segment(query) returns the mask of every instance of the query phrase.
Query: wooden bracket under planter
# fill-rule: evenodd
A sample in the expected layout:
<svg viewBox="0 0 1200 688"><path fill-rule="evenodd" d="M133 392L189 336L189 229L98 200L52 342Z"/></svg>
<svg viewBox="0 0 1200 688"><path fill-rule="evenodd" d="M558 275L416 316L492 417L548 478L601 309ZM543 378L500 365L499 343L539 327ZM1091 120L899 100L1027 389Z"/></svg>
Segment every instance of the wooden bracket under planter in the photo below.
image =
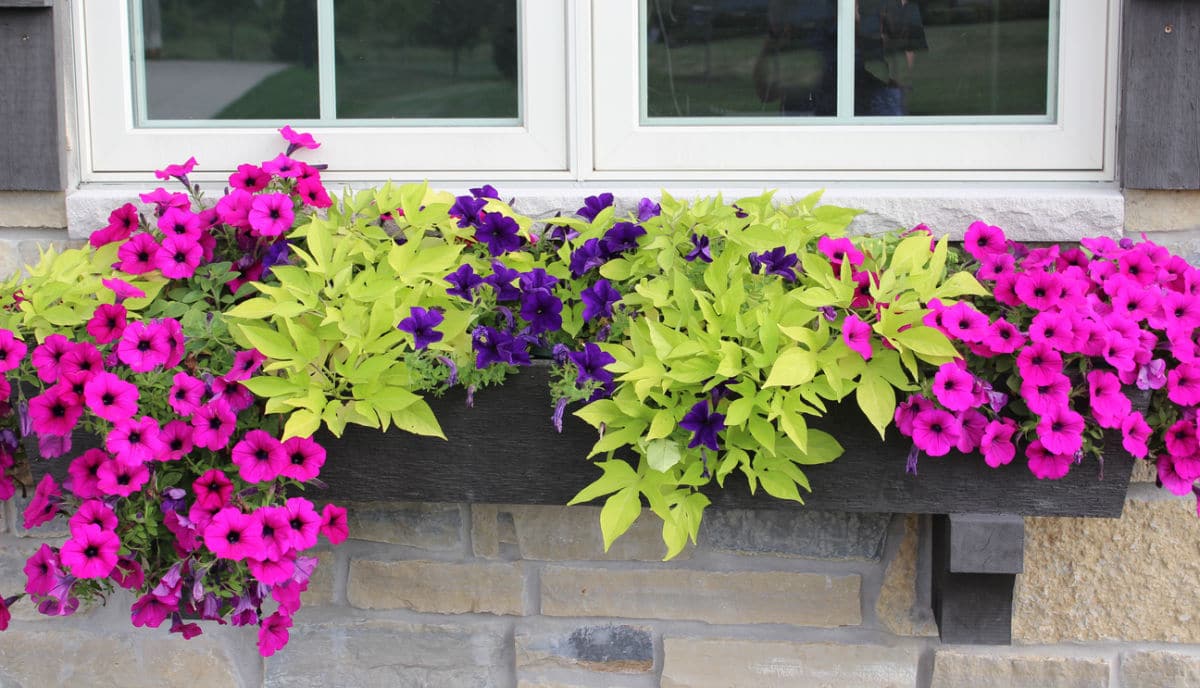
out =
<svg viewBox="0 0 1200 688"><path fill-rule="evenodd" d="M813 488L804 505L749 492L739 472L728 476L727 489L711 491L712 508L787 509L803 508L834 511L933 514L932 601L943 641L950 643L1009 643L1013 585L1023 554L1023 516L1120 517L1134 461L1110 436L1102 464L1089 457L1060 480L1036 480L1022 459L993 470L976 454L921 458L916 476L904 471L911 443L894 433L883 443L855 405L843 404L810 425L829 431L844 445L845 454L830 464L803 468ZM597 431L568 413L560 435L552 427L548 367L535 364L498 387L477 391L472 409L460 389L430 403L449 441L349 426L341 438L319 437L329 454L320 478L330 487L312 496L332 500L563 505L601 474L587 458ZM36 478L48 470L63 479L66 461L33 462ZM71 455L97 442L80 436Z"/></svg>

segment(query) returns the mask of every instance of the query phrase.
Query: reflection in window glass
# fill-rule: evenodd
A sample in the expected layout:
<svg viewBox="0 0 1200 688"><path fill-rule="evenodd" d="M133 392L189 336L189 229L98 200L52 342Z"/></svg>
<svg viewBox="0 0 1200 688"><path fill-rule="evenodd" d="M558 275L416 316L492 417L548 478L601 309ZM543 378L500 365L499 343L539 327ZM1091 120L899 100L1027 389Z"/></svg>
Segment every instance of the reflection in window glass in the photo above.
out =
<svg viewBox="0 0 1200 688"><path fill-rule="evenodd" d="M337 108L338 118L518 118L516 0L335 0Z"/></svg>
<svg viewBox="0 0 1200 688"><path fill-rule="evenodd" d="M1051 0L856 0L854 17L838 17L836 0L643 0L645 113L649 118L779 116L963 116L1047 114L1048 63L1050 58ZM845 55L844 71L853 70L853 111L838 112L838 53ZM839 24L853 23L854 46L838 46Z"/></svg>
<svg viewBox="0 0 1200 688"><path fill-rule="evenodd" d="M267 119L286 120L311 119L319 117L316 0L253 0L235 3L224 0L141 0L142 33L145 87L145 118L153 120L196 119Z"/></svg>

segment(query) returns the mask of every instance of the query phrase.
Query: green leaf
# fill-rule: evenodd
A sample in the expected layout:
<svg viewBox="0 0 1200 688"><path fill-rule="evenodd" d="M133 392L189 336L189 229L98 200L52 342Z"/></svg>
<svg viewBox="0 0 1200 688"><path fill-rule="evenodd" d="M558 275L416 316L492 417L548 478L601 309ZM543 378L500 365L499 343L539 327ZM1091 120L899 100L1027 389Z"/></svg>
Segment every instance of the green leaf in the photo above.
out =
<svg viewBox="0 0 1200 688"><path fill-rule="evenodd" d="M933 292L933 297L948 298L966 295L989 296L988 290L980 284L974 276L966 272L957 272L949 277L944 283Z"/></svg>
<svg viewBox="0 0 1200 688"><path fill-rule="evenodd" d="M292 342L287 337L265 325L246 323L241 323L238 328L252 346L265 356L277 361L290 360L296 357L296 352Z"/></svg>
<svg viewBox="0 0 1200 688"><path fill-rule="evenodd" d="M642 508L639 491L634 485L622 489L607 499L600 513L600 521L604 542L605 553L607 552L616 538L625 533L636 520L641 513Z"/></svg>
<svg viewBox="0 0 1200 688"><path fill-rule="evenodd" d="M666 472L679 463L682 458L681 449L677 442L665 439L659 439L648 442L646 449L646 455L647 461L651 468L662 473Z"/></svg>
<svg viewBox="0 0 1200 688"><path fill-rule="evenodd" d="M391 413L393 424L399 428L418 435L438 437L444 440L446 438L432 410L424 400L417 400L408 405L401 411Z"/></svg>
<svg viewBox="0 0 1200 688"><path fill-rule="evenodd" d="M291 413L284 427L282 440L286 440L295 437L310 437L320 428L320 415L306 409L299 409Z"/></svg>
<svg viewBox="0 0 1200 688"><path fill-rule="evenodd" d="M760 470L759 475L759 481L767 493L773 497L804 503L799 493L796 482L781 471L775 470Z"/></svg>
<svg viewBox="0 0 1200 688"><path fill-rule="evenodd" d="M948 338L941 332L933 328L922 326L917 326L898 332L894 338L895 342L912 350L923 358L933 357L942 358L954 358L958 356L958 352Z"/></svg>
<svg viewBox="0 0 1200 688"><path fill-rule="evenodd" d="M861 375L856 394L856 399L861 409L877 430L883 440L887 425L892 421L896 406L895 388L888 382L868 369Z"/></svg>
<svg viewBox="0 0 1200 688"><path fill-rule="evenodd" d="M628 462L618 459L612 459L596 463L603 472L602 476L583 489L569 501L567 505L575 505L590 502L601 496L613 493L628 486L635 485L638 481L638 474Z"/></svg>
<svg viewBox="0 0 1200 688"><path fill-rule="evenodd" d="M828 463L840 457L844 452L842 445L830 434L814 428L808 428L808 445L803 455L788 457L795 462L806 465L814 465Z"/></svg>
<svg viewBox="0 0 1200 688"><path fill-rule="evenodd" d="M786 350L780 355L772 367L771 372L763 387L794 386L801 385L812 380L817 371L816 355L812 352L798 347L794 347Z"/></svg>
<svg viewBox="0 0 1200 688"><path fill-rule="evenodd" d="M273 397L303 395L309 388L297 385L284 378L269 376L258 376L241 382L244 386L257 396L262 397Z"/></svg>

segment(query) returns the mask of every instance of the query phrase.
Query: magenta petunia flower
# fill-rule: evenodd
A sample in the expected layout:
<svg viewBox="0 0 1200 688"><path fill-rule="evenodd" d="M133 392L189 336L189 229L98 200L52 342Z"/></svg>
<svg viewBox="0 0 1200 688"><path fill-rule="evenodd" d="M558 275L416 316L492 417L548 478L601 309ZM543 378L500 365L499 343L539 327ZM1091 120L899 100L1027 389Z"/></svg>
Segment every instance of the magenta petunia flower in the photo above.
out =
<svg viewBox="0 0 1200 688"><path fill-rule="evenodd" d="M346 509L330 503L324 506L322 513L321 533L334 545L340 544L349 537L349 529Z"/></svg>
<svg viewBox="0 0 1200 688"><path fill-rule="evenodd" d="M269 657L288 643L289 639L289 633L287 629L292 626L292 618L279 612L275 612L262 621L259 631L258 645L260 656Z"/></svg>
<svg viewBox="0 0 1200 688"><path fill-rule="evenodd" d="M1039 479L1058 479L1064 477L1069 471L1074 459L1072 454L1056 454L1048 451L1042 444L1040 440L1035 440L1026 447L1026 453L1029 469Z"/></svg>
<svg viewBox="0 0 1200 688"><path fill-rule="evenodd" d="M1043 343L1034 342L1022 349L1017 358L1017 368L1022 378L1035 384L1047 384L1062 375L1062 358L1060 353L1047 345Z"/></svg>
<svg viewBox="0 0 1200 688"><path fill-rule="evenodd" d="M106 449L112 454L118 462L129 465L139 465L153 460L163 452L163 446L159 438L160 426L154 418L146 416L136 419L126 419L114 421L112 430L107 434L105 442Z"/></svg>
<svg viewBox="0 0 1200 688"><path fill-rule="evenodd" d="M1012 353L1025 344L1026 340L1018 328L1003 318L999 318L990 325L987 333L984 337L982 343L992 351L998 354Z"/></svg>
<svg viewBox="0 0 1200 688"><path fill-rule="evenodd" d="M139 194L140 199L143 203L155 205L155 215L162 215L168 208L186 208L190 207L191 203L187 195L183 193L174 193L166 191L164 188L160 187L149 193Z"/></svg>
<svg viewBox="0 0 1200 688"><path fill-rule="evenodd" d="M320 144L315 140L311 134L298 132L294 131L290 125L286 125L278 130L281 135L289 145L289 156L296 148L314 149L319 148Z"/></svg>
<svg viewBox="0 0 1200 688"><path fill-rule="evenodd" d="M854 314L847 314L842 326L842 340L851 349L860 355L865 360L870 360L873 354L871 326Z"/></svg>
<svg viewBox="0 0 1200 688"><path fill-rule="evenodd" d="M263 506L254 511L252 515L259 528L262 541L261 555L255 558L262 560L278 561L293 550L293 537L288 510L281 506Z"/></svg>
<svg viewBox="0 0 1200 688"><path fill-rule="evenodd" d="M1120 273L1129 277L1144 286L1154 283L1158 276L1158 268L1152 258L1145 253L1138 251L1127 251L1117 258L1117 265Z"/></svg>
<svg viewBox="0 0 1200 688"><path fill-rule="evenodd" d="M239 382L226 381L223 377L217 377L212 381L213 399L220 399L226 402L233 413L237 413L251 406L254 402L254 396L246 387Z"/></svg>
<svg viewBox="0 0 1200 688"><path fill-rule="evenodd" d="M310 501L301 497L288 498L285 504L288 514L289 523L292 529L292 543L293 549L300 551L310 548L316 544L322 519Z"/></svg>
<svg viewBox="0 0 1200 688"><path fill-rule="evenodd" d="M324 448L310 437L293 437L283 441L283 448L288 460L280 472L283 476L303 482L315 479L326 460L326 452Z"/></svg>
<svg viewBox="0 0 1200 688"><path fill-rule="evenodd" d="M165 238L178 237L187 237L194 240L198 239L202 229L200 216L187 209L170 208L157 221L157 226Z"/></svg>
<svg viewBox="0 0 1200 688"><path fill-rule="evenodd" d="M86 327L88 334L99 344L106 344L120 337L127 323L126 309L119 304L102 304L96 308L91 319L87 322Z"/></svg>
<svg viewBox="0 0 1200 688"><path fill-rule="evenodd" d="M160 324L135 321L127 325L116 347L117 358L135 372L148 372L161 365L165 364L172 351L167 329Z"/></svg>
<svg viewBox="0 0 1200 688"><path fill-rule="evenodd" d="M227 381L239 381L249 379L262 365L267 358L255 349L236 352L230 370L222 377Z"/></svg>
<svg viewBox="0 0 1200 688"><path fill-rule="evenodd" d="M1169 400L1182 406L1194 406L1200 403L1200 365L1191 363L1183 363L1167 373L1167 387Z"/></svg>
<svg viewBox="0 0 1200 688"><path fill-rule="evenodd" d="M1015 422L1007 418L989 422L979 443L979 448L984 457L986 464L993 468L1010 463L1015 455L1015 446L1012 441L1012 437L1017 429Z"/></svg>
<svg viewBox="0 0 1200 688"><path fill-rule="evenodd" d="M27 347L25 343L16 337L12 331L5 329L0 329L0 373L17 368L21 363L27 352Z"/></svg>
<svg viewBox="0 0 1200 688"><path fill-rule="evenodd" d="M78 398L69 387L59 384L30 399L28 411L32 424L33 431L40 434L65 436L71 433L82 414L83 408Z"/></svg>
<svg viewBox="0 0 1200 688"><path fill-rule="evenodd" d="M94 414L111 422L125 421L130 419L137 414L138 408L139 391L136 385L122 380L114 374L107 372L99 372L86 383L84 389L84 399L87 406Z"/></svg>
<svg viewBox="0 0 1200 688"><path fill-rule="evenodd" d="M124 299L135 298L144 298L146 295L144 291L139 288L135 287L127 282L118 278L101 279L102 285L113 292L118 303Z"/></svg>
<svg viewBox="0 0 1200 688"><path fill-rule="evenodd" d="M104 493L100 489L98 485L98 470L103 463L111 459L103 450L93 448L87 450L72 461L68 469L67 489L77 497L81 499L89 499L101 497Z"/></svg>
<svg viewBox="0 0 1200 688"><path fill-rule="evenodd" d="M193 490L196 496L196 503L218 510L229 504L233 489L232 483L223 471L214 468L207 471L193 482Z"/></svg>
<svg viewBox="0 0 1200 688"><path fill-rule="evenodd" d="M989 322L987 316L981 313L964 300L947 308L941 313L940 320L942 326L949 337L966 342L983 342L989 331Z"/></svg>
<svg viewBox="0 0 1200 688"><path fill-rule="evenodd" d="M855 246L850 238L834 238L823 236L818 239L817 249L826 256L833 265L835 274L843 262L847 261L853 266L861 265L865 257Z"/></svg>
<svg viewBox="0 0 1200 688"><path fill-rule="evenodd" d="M62 356L73 348L74 344L63 335L55 333L48 335L42 343L34 348L31 358L31 362L34 367L39 378L44 382L51 383L56 382L59 376L59 367Z"/></svg>
<svg viewBox="0 0 1200 688"><path fill-rule="evenodd" d="M62 544L60 555L61 562L75 577L84 579L105 578L110 574L116 563L120 542L115 533L107 531L94 524L87 524L72 530L72 537Z"/></svg>
<svg viewBox="0 0 1200 688"><path fill-rule="evenodd" d="M252 164L239 164L237 170L229 178L229 185L233 188L253 193L263 189L270 183L270 175L261 168Z"/></svg>
<svg viewBox="0 0 1200 688"><path fill-rule="evenodd" d="M139 215L136 207L131 203L126 203L110 213L107 226L89 235L89 245L98 248L108 244L127 239L139 225Z"/></svg>
<svg viewBox="0 0 1200 688"><path fill-rule="evenodd" d="M131 610L132 625L136 627L145 627L158 628L177 608L177 604L169 604L152 594L146 594L133 603Z"/></svg>
<svg viewBox="0 0 1200 688"><path fill-rule="evenodd" d="M333 202L324 185L319 180L311 179L300 181L295 188L295 192L300 198L305 205L316 208L327 208L331 207Z"/></svg>
<svg viewBox="0 0 1200 688"><path fill-rule="evenodd" d="M79 342L63 355L60 361L60 382L64 382L78 388L77 393L83 390L80 387L88 382L97 374L103 371L104 366L103 355L95 346L88 342Z"/></svg>
<svg viewBox="0 0 1200 688"><path fill-rule="evenodd" d="M1061 374L1042 384L1035 384L1028 380L1023 380L1019 392L1021 398L1032 412L1039 415L1047 413L1052 409L1068 404L1071 388L1070 379L1065 375Z"/></svg>
<svg viewBox="0 0 1200 688"><path fill-rule="evenodd" d="M976 405L977 397L975 390L976 384L974 376L954 361L941 365L935 374L932 389L937 401L945 408L952 411L963 411Z"/></svg>
<svg viewBox="0 0 1200 688"><path fill-rule="evenodd" d="M225 448L236 427L236 417L226 401L222 399L215 399L194 412L192 416L193 435L192 439L195 446L206 449L217 450Z"/></svg>
<svg viewBox="0 0 1200 688"><path fill-rule="evenodd" d="M203 538L206 547L220 558L236 561L257 557L261 551L263 546L259 528L253 517L243 513L235 507L226 507L216 513L205 529Z"/></svg>
<svg viewBox="0 0 1200 688"><path fill-rule="evenodd" d="M996 281L1005 276L1012 276L1015 268L1015 258L1010 254L1004 253L986 254L980 259L980 266L976 273L977 278L983 281Z"/></svg>
<svg viewBox="0 0 1200 688"><path fill-rule="evenodd" d="M1032 341L1044 343L1057 350L1064 352L1074 352L1076 348L1076 338L1071 319L1067 314L1056 311L1046 311L1035 315L1029 327L1029 337Z"/></svg>
<svg viewBox="0 0 1200 688"><path fill-rule="evenodd" d="M197 239L187 235L166 237L154 256L154 264L164 277L171 279L185 279L193 276L203 257L203 251Z"/></svg>
<svg viewBox="0 0 1200 688"><path fill-rule="evenodd" d="M1047 451L1055 454L1072 455L1082 448L1082 435L1085 428L1085 422L1083 416L1064 405L1052 407L1042 414L1037 429L1038 438Z"/></svg>
<svg viewBox="0 0 1200 688"><path fill-rule="evenodd" d="M23 570L27 579L25 590L29 595L42 596L47 595L55 588L59 586L63 575L58 553L47 544L42 544L38 550L26 560Z"/></svg>
<svg viewBox="0 0 1200 688"><path fill-rule="evenodd" d="M1040 311L1049 309L1056 305L1063 294L1064 289L1061 278L1057 273L1039 272L1017 274L1014 290L1022 303L1029 307Z"/></svg>
<svg viewBox="0 0 1200 688"><path fill-rule="evenodd" d="M161 170L155 170L155 177L161 180L167 180L173 177L178 178L183 178L190 174L197 163L194 157L190 157L187 161L181 164L172 164Z"/></svg>
<svg viewBox="0 0 1200 688"><path fill-rule="evenodd" d="M270 594L272 599L278 603L280 611L286 614L293 614L299 610L302 604L301 594L307 589L307 579L311 572L306 575L301 572L306 568L302 562L309 561L315 561L315 558L297 557L294 568L294 573L291 581L286 581L280 584L272 586Z"/></svg>
<svg viewBox="0 0 1200 688"><path fill-rule="evenodd" d="M294 553L289 553L277 559L247 559L247 567L251 575L257 580L265 585L276 585L290 580L294 573Z"/></svg>
<svg viewBox="0 0 1200 688"><path fill-rule="evenodd" d="M1100 427L1105 428L1115 428L1120 427L1122 422L1130 412L1132 402L1121 392L1121 384L1117 376L1107 371L1093 370L1086 375L1089 386L1089 398L1090 408Z"/></svg>
<svg viewBox="0 0 1200 688"><path fill-rule="evenodd" d="M288 456L279 440L262 430L251 430L232 448L232 462L239 467L239 476L248 483L270 482L277 478L288 463Z"/></svg>
<svg viewBox="0 0 1200 688"><path fill-rule="evenodd" d="M131 465L114 458L103 462L97 470L98 487L103 494L126 497L138 491L149 481L150 475L149 471L144 464Z"/></svg>
<svg viewBox="0 0 1200 688"><path fill-rule="evenodd" d="M82 502L76 512L68 520L69 531L73 533L84 525L95 525L106 531L113 531L117 528L118 520L113 508L99 499L89 499Z"/></svg>
<svg viewBox="0 0 1200 688"><path fill-rule="evenodd" d="M249 216L255 196L241 189L234 189L217 202L216 209L222 223L238 229L250 230L251 226L249 220Z"/></svg>
<svg viewBox="0 0 1200 688"><path fill-rule="evenodd" d="M1200 446L1198 442L1196 425L1192 420L1182 419L1172 424L1164 433L1164 442L1169 453L1175 456L1189 456L1196 453Z"/></svg>
<svg viewBox="0 0 1200 688"><path fill-rule="evenodd" d="M957 419L947 411L935 408L919 412L913 421L913 428L912 437L914 445L931 456L944 456L958 443L960 432Z"/></svg>
<svg viewBox="0 0 1200 688"><path fill-rule="evenodd" d="M159 438L164 450L163 454L156 458L161 461L178 461L185 457L193 450L194 446L192 439L193 428L188 422L181 420L172 420L165 424L160 431Z"/></svg>
<svg viewBox="0 0 1200 688"><path fill-rule="evenodd" d="M285 194L277 193L256 196L253 200L248 218L253 234L257 236L270 237L279 236L290 229L294 220L294 210L292 200Z"/></svg>
<svg viewBox="0 0 1200 688"><path fill-rule="evenodd" d="M969 453L976 450L979 446L988 424L988 418L978 410L972 408L959 412L956 416L960 429L960 436L955 448L960 452Z"/></svg>
<svg viewBox="0 0 1200 688"><path fill-rule="evenodd" d="M272 160L263 162L261 166L264 171L274 176L285 178L294 178L300 176L301 172L301 165L300 161L295 160L284 154L281 154Z"/></svg>
<svg viewBox="0 0 1200 688"><path fill-rule="evenodd" d="M177 372L173 378L173 384L168 393L168 402L174 411L183 417L189 417L200 408L206 389L204 382L184 372Z"/></svg>
<svg viewBox="0 0 1200 688"><path fill-rule="evenodd" d="M921 411L933 408L933 404L919 394L910 394L906 400L898 404L894 413L894 421L902 435L911 438L914 420Z"/></svg>
<svg viewBox="0 0 1200 688"><path fill-rule="evenodd" d="M140 233L134 235L119 248L117 269L128 274L138 275L150 272L156 268L154 258L158 251L159 246L154 237L147 233Z"/></svg>
<svg viewBox="0 0 1200 688"><path fill-rule="evenodd" d="M1121 422L1122 445L1125 450L1135 457L1144 459L1149 455L1148 441L1152 433L1151 429L1140 412L1134 410Z"/></svg>
<svg viewBox="0 0 1200 688"><path fill-rule="evenodd" d="M1182 496L1188 494L1192 491L1195 480L1183 477L1177 470L1177 458L1169 454L1162 454L1157 457L1156 463L1158 479L1162 486L1173 494Z"/></svg>
<svg viewBox="0 0 1200 688"><path fill-rule="evenodd" d="M59 513L59 506L62 502L62 491L52 475L46 474L39 482L35 490L34 496L23 511L23 527L28 530L49 522Z"/></svg>
<svg viewBox="0 0 1200 688"><path fill-rule="evenodd" d="M969 227L964 238L964 247L967 252L981 262L987 256L1003 254L1007 251L1007 242L1004 232L998 227L988 225L980 221L975 221Z"/></svg>

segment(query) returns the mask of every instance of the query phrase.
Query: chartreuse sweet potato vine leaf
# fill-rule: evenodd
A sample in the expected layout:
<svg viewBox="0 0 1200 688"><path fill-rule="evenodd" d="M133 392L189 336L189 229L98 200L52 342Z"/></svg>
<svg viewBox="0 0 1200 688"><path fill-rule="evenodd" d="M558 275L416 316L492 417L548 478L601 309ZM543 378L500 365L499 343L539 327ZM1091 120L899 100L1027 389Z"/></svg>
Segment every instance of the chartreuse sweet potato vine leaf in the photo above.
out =
<svg viewBox="0 0 1200 688"><path fill-rule="evenodd" d="M600 518L606 547L635 521L644 503L662 520L668 558L677 555L695 534L708 499L702 492L740 472L753 492L760 488L773 497L801 502L809 484L802 467L835 460L844 450L830 434L809 425L825 413L829 403L852 398L881 436L894 415L897 390L914 390L918 361L938 365L958 355L945 336L923 322L930 301L984 292L973 276L963 272L948 273L946 240L934 242L924 232L905 237L845 237L846 229L858 211L818 205L818 194L790 204L775 205L770 194L726 203L719 197L688 203L663 194L661 214L640 223L646 231L637 250L605 264L599 271L623 296L612 331L622 333L601 346L615 361L606 367L615 376L611 396L585 405L576 415L602 432L592 451L605 474L578 494L576 504L607 496ZM615 219L602 213L592 222L558 221L580 233L560 251L564 259L612 226Z"/></svg>

